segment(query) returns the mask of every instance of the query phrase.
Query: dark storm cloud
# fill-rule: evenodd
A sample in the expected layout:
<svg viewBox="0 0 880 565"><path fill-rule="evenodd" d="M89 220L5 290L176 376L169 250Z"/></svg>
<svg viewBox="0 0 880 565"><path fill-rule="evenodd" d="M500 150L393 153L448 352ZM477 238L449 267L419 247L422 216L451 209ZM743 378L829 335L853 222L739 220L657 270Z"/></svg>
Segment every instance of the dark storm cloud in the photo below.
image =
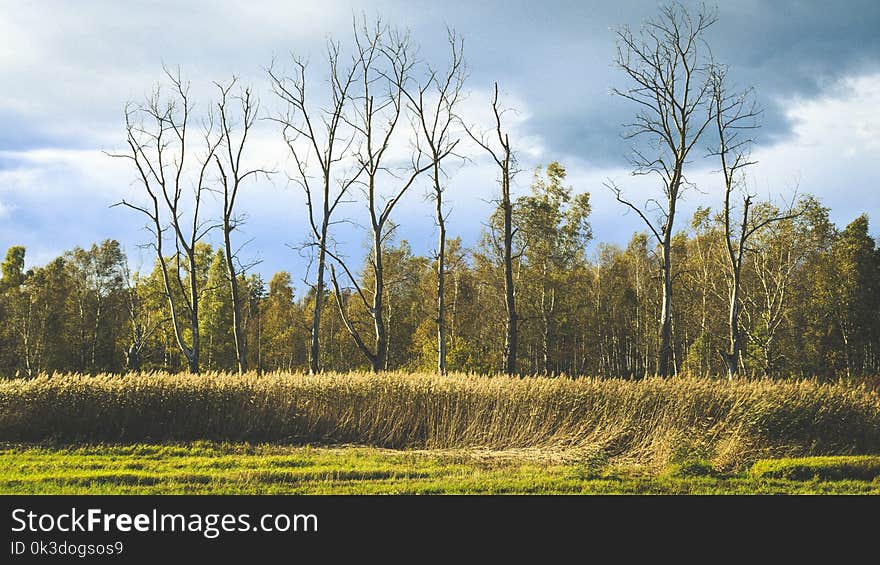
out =
<svg viewBox="0 0 880 565"><path fill-rule="evenodd" d="M496 79L523 96L533 117L528 126L532 133L542 136L551 155L575 155L597 165L622 164L627 145L621 138L621 124L628 120L634 109L609 94L611 86L626 86L625 77L614 66L614 30L625 24L636 28L646 19L656 16L659 3L634 0L620 0L613 2L549 2L463 3L441 10L435 6L416 26L430 28L446 22L465 34L472 71L471 86L488 86ZM813 96L844 76L877 70L880 59L880 3L875 0L826 1L792 0L775 1L739 0L718 3L718 21L707 34L716 59L731 66L731 76L740 86L754 86L765 112L759 140L766 143L785 137L791 126L785 117L781 100ZM691 11L699 10L700 2L683 2Z"/></svg>
<svg viewBox="0 0 880 565"><path fill-rule="evenodd" d="M320 64L322 40L329 35L347 41L353 15L382 16L387 22L411 28L425 58L439 64L446 56L445 25L463 34L471 70L470 88L489 89L494 81L523 99L531 116L529 132L542 137L550 154L575 155L595 165L621 164L626 151L620 128L634 112L626 102L610 95L610 88L627 86L624 75L612 65L615 52L614 30L626 24L636 29L644 20L656 16L660 2L642 0L456 1L341 0L329 3L276 1L225 3L215 10L206 2L159 2L151 7L123 7L116 3L85 2L76 11L63 6L50 27L42 23L52 19L47 5L36 3L20 13L10 30L20 33L19 41L36 43L8 52L15 70L5 76L9 95L21 101L44 101L44 115L30 118L0 104L0 116L7 125L0 141L4 149L28 148L57 136L58 145L69 146L82 139L82 124L62 127L76 116L87 116L90 128L116 122L124 99L143 93L157 77L160 64L181 64L188 75L223 76L232 72L259 80L273 53L283 59L290 50L307 54ZM880 55L880 1L873 0L729 0L705 5L718 8L719 19L707 36L718 60L730 65L736 83L754 86L766 111L761 138L765 143L785 135L789 130L780 100L794 96L813 96L840 77L877 68ZM60 65L55 76L62 83L52 84L43 67L57 60ZM702 3L686 0L683 5L695 12ZM30 53L34 60L24 64L20 59Z"/></svg>

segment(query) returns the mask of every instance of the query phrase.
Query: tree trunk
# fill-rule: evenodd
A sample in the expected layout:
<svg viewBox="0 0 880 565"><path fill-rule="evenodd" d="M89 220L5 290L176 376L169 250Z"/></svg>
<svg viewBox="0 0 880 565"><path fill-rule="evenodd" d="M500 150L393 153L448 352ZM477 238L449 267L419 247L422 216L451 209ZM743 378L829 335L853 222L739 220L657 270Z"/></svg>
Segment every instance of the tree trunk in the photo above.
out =
<svg viewBox="0 0 880 565"><path fill-rule="evenodd" d="M850 341L849 337L849 333L846 329L842 329L841 334L844 345L844 350L845 366L847 378L852 379L852 355Z"/></svg>
<svg viewBox="0 0 880 565"><path fill-rule="evenodd" d="M190 269L189 276L191 313L190 320L192 339L192 344L188 358L190 372L196 374L200 373L200 342L198 296L197 276L195 258L195 251L194 248L190 256Z"/></svg>
<svg viewBox="0 0 880 565"><path fill-rule="evenodd" d="M246 344L242 327L241 296L236 273L233 262L233 257L231 248L229 219L226 217L224 228L225 257L230 286L232 302L233 328L233 333L238 369L239 374L245 373L247 369Z"/></svg>
<svg viewBox="0 0 880 565"><path fill-rule="evenodd" d="M135 334L133 342L130 345L126 352L126 367L129 372L139 372L141 368L141 353L143 337L142 331L139 326L135 330Z"/></svg>
<svg viewBox="0 0 880 565"><path fill-rule="evenodd" d="M541 344L541 350L542 368L545 375L551 373L550 362L550 355L549 351L550 347L549 342L549 320L546 311L542 311L542 321ZM542 303L544 299L543 295L544 291L542 289Z"/></svg>
<svg viewBox="0 0 880 565"><path fill-rule="evenodd" d="M198 373L198 361L197 357L194 353L198 332L197 314L191 314L190 324L195 320L193 336L193 347L188 347L183 339L183 334L180 326L181 322L174 302L166 266L161 254L161 247L159 247L157 253L160 258L160 262L162 267L163 281L171 315L175 340L180 350L184 355L188 364L189 370L194 373Z"/></svg>
<svg viewBox="0 0 880 565"><path fill-rule="evenodd" d="M515 293L513 277L513 266L512 251L513 239L512 216L512 205L510 195L509 158L505 158L505 168L502 172L502 195L504 242L503 256L504 270L504 285L507 320L506 329L504 373L511 375L516 373L517 339L517 315L515 305Z"/></svg>
<svg viewBox="0 0 880 565"><path fill-rule="evenodd" d="M764 376L769 377L773 374L773 361L774 351L773 353L774 339L772 333L766 338L764 352L764 369L763 367Z"/></svg>
<svg viewBox="0 0 880 565"><path fill-rule="evenodd" d="M660 344L658 368L658 374L662 377L667 377L670 372L670 363L672 359L672 298L671 253L670 235L666 234L662 247L662 263L663 287L660 323Z"/></svg>
<svg viewBox="0 0 880 565"><path fill-rule="evenodd" d="M263 321L262 320L262 311L263 305L259 302L257 302L257 371L258 375L262 375L264 371L263 367L262 328Z"/></svg>
<svg viewBox="0 0 880 565"><path fill-rule="evenodd" d="M442 208L442 191L436 190L436 210L439 230L438 241L437 275L438 275L437 290L437 331L438 353L438 372L442 375L446 375L446 334L445 311L445 258L446 236L445 222L443 217ZM435 169L435 179L439 173Z"/></svg>
<svg viewBox="0 0 880 565"><path fill-rule="evenodd" d="M319 253L320 257L319 262L317 279L315 287L315 299L310 336L309 361L309 373L313 375L320 373L319 357L320 351L320 328L323 298L324 292L324 269L325 267L323 249Z"/></svg>
<svg viewBox="0 0 880 565"><path fill-rule="evenodd" d="M86 348L85 327L86 323L85 316L85 304L84 291L81 291L78 300L78 305L79 321L78 325L79 333L79 348L79 365L78 370L81 372L85 372L86 366L86 359L87 353Z"/></svg>
<svg viewBox="0 0 880 565"><path fill-rule="evenodd" d="M313 312L309 354L309 371L313 376L321 371L320 362L320 327L323 309L326 262L326 244L329 227L330 212L327 200L329 196L329 176L325 173L324 196L324 207L318 253L318 263L315 290L315 302Z"/></svg>
<svg viewBox="0 0 880 565"><path fill-rule="evenodd" d="M541 292L541 310L542 322L541 343L542 365L544 375L554 373L551 360L551 352L554 328L555 294L555 288L548 291L546 282L543 282ZM546 280L547 270L545 267L543 276ZM548 292L550 295L549 300L547 296Z"/></svg>
<svg viewBox="0 0 880 565"><path fill-rule="evenodd" d="M90 357L90 366L93 371L96 367L96 359L97 357L96 352L98 344L102 312L102 301L99 293L96 306L95 317L92 334L92 339Z"/></svg>
<svg viewBox="0 0 880 565"><path fill-rule="evenodd" d="M738 374L739 360L741 345L741 333L739 327L739 306L740 276L739 267L734 271L733 282L733 288L731 289L729 309L729 350L723 356L727 368L729 381L736 378Z"/></svg>
<svg viewBox="0 0 880 565"><path fill-rule="evenodd" d="M460 277L454 273L453 276L453 290L452 305L450 325L450 330L452 338L455 339L457 335L456 328L457 312L458 298L460 286Z"/></svg>
<svg viewBox="0 0 880 565"><path fill-rule="evenodd" d="M376 345L376 352L371 360L373 372L379 372L385 369L388 349L387 332L384 316L384 270L382 256L381 228L377 226L374 230L374 263L375 285L373 296L373 316Z"/></svg>

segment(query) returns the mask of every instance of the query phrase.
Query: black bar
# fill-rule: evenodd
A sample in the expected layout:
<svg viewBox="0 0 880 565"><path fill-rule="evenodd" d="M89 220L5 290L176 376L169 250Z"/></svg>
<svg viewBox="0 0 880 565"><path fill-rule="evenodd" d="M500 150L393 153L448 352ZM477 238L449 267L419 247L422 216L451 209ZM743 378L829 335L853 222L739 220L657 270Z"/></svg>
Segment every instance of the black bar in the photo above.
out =
<svg viewBox="0 0 880 565"><path fill-rule="evenodd" d="M787 552L816 548L817 542L846 551L865 543L877 544L879 497L853 496L437 496L10 496L0 497L4 535L0 563L34 562L136 562L175 563L198 558L199 562L249 562L260 556L315 557L334 564L344 555L384 557L385 562L416 562L467 557L460 563L471 563L477 552L489 558L522 557L528 554L549 556L616 548L624 563L638 555L690 555L697 546L714 546L726 556L755 547L774 547ZM90 509L100 509L99 520L110 514L146 515L141 527L154 516L181 514L200 531L118 531L113 517L107 532L101 522L92 532L15 532L30 511L36 516L70 514L73 508L80 517ZM261 531L255 523L266 514L273 515L267 523L273 530L275 516L300 517L296 532ZM121 541L122 554L71 556L69 551L90 551L85 544L108 546ZM236 521L227 518L228 527L245 529L237 515L248 514L247 531L222 531L222 515L236 515ZM423 553L407 561L403 548L420 548ZM315 515L316 531L310 518L302 521L302 515ZM67 527L69 519L63 518L60 526ZM64 543L66 555L57 555ZM285 518L277 526L284 530Z"/></svg>

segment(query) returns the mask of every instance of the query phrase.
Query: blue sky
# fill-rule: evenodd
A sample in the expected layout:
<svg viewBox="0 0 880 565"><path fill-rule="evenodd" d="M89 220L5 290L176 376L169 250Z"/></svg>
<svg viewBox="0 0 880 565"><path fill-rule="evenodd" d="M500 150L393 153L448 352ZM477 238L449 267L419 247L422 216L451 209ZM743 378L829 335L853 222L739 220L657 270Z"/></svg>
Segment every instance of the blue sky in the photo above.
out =
<svg viewBox="0 0 880 565"><path fill-rule="evenodd" d="M179 65L198 97L209 91L211 82L236 74L256 89L267 113L277 108L263 72L274 56L282 63L291 52L308 57L317 72L325 39L331 35L346 44L353 14L381 15L388 23L410 28L425 60L442 64L446 54L445 25L463 34L470 72L464 113L474 121L483 121L492 82L499 81L505 102L518 110L511 120L512 140L523 170L515 190L526 192L534 165L559 159L566 167L574 190L591 192L596 240L625 244L632 232L643 227L614 200L602 183L611 178L637 199L656 189L651 180L629 176L621 125L634 113L631 105L610 95L610 88L627 84L614 66L614 27L635 26L658 11L653 1L460 2L334 1L47 2L6 0L0 19L0 187L0 250L17 243L29 247L29 264L39 264L71 247L113 237L122 241L135 268L153 261L138 245L147 241L141 217L110 204L137 196L132 169L102 154L123 144L122 109L127 100L140 100L161 77L162 64ZM759 162L750 173L750 190L765 198L786 199L795 190L816 194L832 211L832 218L842 225L864 211L872 217L872 232L880 234L880 189L876 179L880 153L880 5L877 1L732 0L719 3L719 19L708 35L716 58L730 65L732 78L741 86L754 86L765 112L754 153ZM281 175L246 186L241 205L248 213L246 257L263 260L257 269L267 276L283 268L302 279L307 262L291 249L306 239L302 194ZM498 189L491 164L475 152L473 162L454 170L449 182L450 231L473 245ZM401 237L410 241L417 252L430 253L435 232L424 186L415 187L395 216ZM261 121L255 138L253 161L285 171L290 167L276 127ZM692 176L701 191L687 195L685 213L697 205L718 205L719 186L712 162L696 158ZM364 233L346 225L338 235L353 256L363 251ZM345 214L358 222L361 208L352 204Z"/></svg>

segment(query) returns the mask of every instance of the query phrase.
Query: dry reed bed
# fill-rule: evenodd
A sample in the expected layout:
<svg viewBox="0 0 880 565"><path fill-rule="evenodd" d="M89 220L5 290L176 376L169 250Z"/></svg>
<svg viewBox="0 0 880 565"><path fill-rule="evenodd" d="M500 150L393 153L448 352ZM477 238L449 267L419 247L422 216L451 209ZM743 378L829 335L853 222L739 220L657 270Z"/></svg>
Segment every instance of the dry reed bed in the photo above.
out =
<svg viewBox="0 0 880 565"><path fill-rule="evenodd" d="M325 444L352 443L394 448L447 448L478 447L494 449L542 448L580 453L585 457L620 458L657 466L686 457L704 457L723 467L737 467L760 457L790 455L860 454L880 452L880 395L862 386L796 381L729 382L690 378L627 380L609 379L525 378L348 373L311 376L298 374L238 375L213 374L191 375L148 374L121 376L58 375L27 380L0 380L0 442L139 442L207 440Z"/></svg>

